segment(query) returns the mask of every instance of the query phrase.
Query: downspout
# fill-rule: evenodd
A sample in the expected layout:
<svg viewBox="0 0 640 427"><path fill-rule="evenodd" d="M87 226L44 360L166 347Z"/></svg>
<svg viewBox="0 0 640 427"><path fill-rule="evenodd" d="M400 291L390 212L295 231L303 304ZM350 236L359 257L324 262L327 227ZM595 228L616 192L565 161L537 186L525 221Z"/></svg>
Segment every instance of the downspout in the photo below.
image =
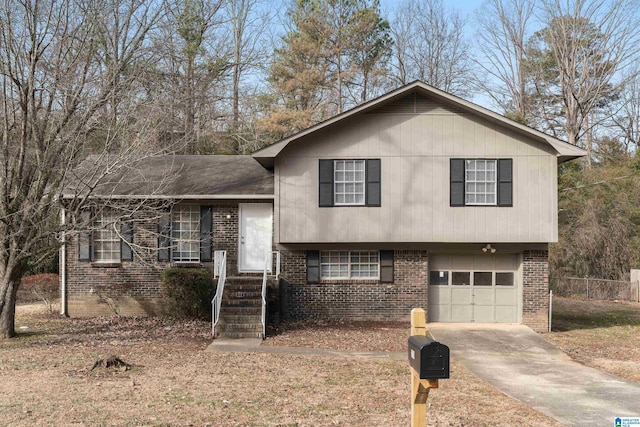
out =
<svg viewBox="0 0 640 427"><path fill-rule="evenodd" d="M61 206L60 215L60 226L61 224L60 240L61 244L59 252L59 262L60 284L61 308L60 315L67 316L66 275L66 236L64 231L66 223L66 215L65 210L63 206Z"/></svg>

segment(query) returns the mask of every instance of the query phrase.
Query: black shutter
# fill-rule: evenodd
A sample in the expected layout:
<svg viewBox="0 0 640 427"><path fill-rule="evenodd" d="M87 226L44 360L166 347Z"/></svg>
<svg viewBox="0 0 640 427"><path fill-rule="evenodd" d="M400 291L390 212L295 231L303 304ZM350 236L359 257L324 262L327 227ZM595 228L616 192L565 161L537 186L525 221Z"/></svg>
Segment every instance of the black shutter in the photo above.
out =
<svg viewBox="0 0 640 427"><path fill-rule="evenodd" d="M200 206L200 262L210 262L212 259L212 245L211 241L212 221L212 206Z"/></svg>
<svg viewBox="0 0 640 427"><path fill-rule="evenodd" d="M498 206L511 207L513 206L513 201L512 192L513 182L512 159L498 159L498 175L497 202Z"/></svg>
<svg viewBox="0 0 640 427"><path fill-rule="evenodd" d="M121 230L122 239L121 240L121 261L133 261L133 252L130 244L133 243L133 223L130 221L123 224Z"/></svg>
<svg viewBox="0 0 640 427"><path fill-rule="evenodd" d="M465 168L464 159L450 159L450 206L454 207L457 206L465 206Z"/></svg>
<svg viewBox="0 0 640 427"><path fill-rule="evenodd" d="M171 243L170 234L170 214L168 213L162 215L159 220L158 225L158 261L170 261L170 247Z"/></svg>
<svg viewBox="0 0 640 427"><path fill-rule="evenodd" d="M320 280L320 251L306 251L307 267L307 283L318 283Z"/></svg>
<svg viewBox="0 0 640 427"><path fill-rule="evenodd" d="M321 159L319 162L319 207L332 207L334 204L334 193L333 195L334 187L334 160Z"/></svg>
<svg viewBox="0 0 640 427"><path fill-rule="evenodd" d="M366 205L377 207L381 206L381 163L380 159L368 159L366 162Z"/></svg>
<svg viewBox="0 0 640 427"><path fill-rule="evenodd" d="M79 261L87 262L92 261L93 257L92 242L92 235L91 231L81 231L78 236L78 249ZM84 211L80 213L80 222L82 227L91 228L91 215L90 211Z"/></svg>
<svg viewBox="0 0 640 427"><path fill-rule="evenodd" d="M379 252L380 258L380 281L383 283L394 283L394 251L390 250L382 250Z"/></svg>

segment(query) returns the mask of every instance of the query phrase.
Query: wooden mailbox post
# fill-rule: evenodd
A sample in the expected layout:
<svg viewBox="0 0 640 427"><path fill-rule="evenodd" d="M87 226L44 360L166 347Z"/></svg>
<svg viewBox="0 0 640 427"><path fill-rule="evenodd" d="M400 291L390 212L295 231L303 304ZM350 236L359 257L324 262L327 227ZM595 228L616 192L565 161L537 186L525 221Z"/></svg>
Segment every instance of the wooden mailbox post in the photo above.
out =
<svg viewBox="0 0 640 427"><path fill-rule="evenodd" d="M410 368L411 372L411 427L427 427L426 418L427 406L426 406L429 390L433 388L438 388L438 379L421 379L418 373L412 368ZM425 312L422 308L414 308L411 312L411 336L427 336Z"/></svg>

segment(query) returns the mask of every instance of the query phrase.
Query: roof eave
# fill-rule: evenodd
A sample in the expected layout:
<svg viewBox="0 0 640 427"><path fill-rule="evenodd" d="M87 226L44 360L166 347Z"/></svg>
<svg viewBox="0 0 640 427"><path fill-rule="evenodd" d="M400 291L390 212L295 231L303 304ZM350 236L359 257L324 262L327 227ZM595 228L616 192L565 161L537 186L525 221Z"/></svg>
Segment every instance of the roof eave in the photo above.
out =
<svg viewBox="0 0 640 427"><path fill-rule="evenodd" d="M175 195L134 195L136 194L120 195L113 194L105 195L99 195L98 194L87 196L91 199L111 199L116 200L120 199L125 200L198 200L239 200L243 199L252 200L270 200L276 197L272 194L205 194L199 195L195 194ZM78 195L67 193L62 195L62 199L72 199L77 197Z"/></svg>
<svg viewBox="0 0 640 427"><path fill-rule="evenodd" d="M492 121L500 123L518 132L547 143L556 151L559 157L559 163L587 155L585 151L568 143L550 136L544 133L516 122L485 108L425 84L419 81L415 81L375 99L326 120L252 153L252 157L265 167L272 167L274 158L291 142L353 115L375 108L380 104L391 100L417 88L425 91L431 95L441 99L446 103L452 103L472 113L476 114Z"/></svg>

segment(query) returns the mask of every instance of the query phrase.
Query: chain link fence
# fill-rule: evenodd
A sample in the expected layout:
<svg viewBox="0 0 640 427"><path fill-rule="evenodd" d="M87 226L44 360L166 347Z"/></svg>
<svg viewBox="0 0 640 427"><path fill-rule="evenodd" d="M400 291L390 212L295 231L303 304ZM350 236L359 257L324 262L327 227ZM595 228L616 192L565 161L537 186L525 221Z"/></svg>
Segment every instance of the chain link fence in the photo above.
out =
<svg viewBox="0 0 640 427"><path fill-rule="evenodd" d="M594 278L562 277L550 277L550 288L556 296L601 300L620 300L634 302L640 302L640 282L620 281Z"/></svg>

